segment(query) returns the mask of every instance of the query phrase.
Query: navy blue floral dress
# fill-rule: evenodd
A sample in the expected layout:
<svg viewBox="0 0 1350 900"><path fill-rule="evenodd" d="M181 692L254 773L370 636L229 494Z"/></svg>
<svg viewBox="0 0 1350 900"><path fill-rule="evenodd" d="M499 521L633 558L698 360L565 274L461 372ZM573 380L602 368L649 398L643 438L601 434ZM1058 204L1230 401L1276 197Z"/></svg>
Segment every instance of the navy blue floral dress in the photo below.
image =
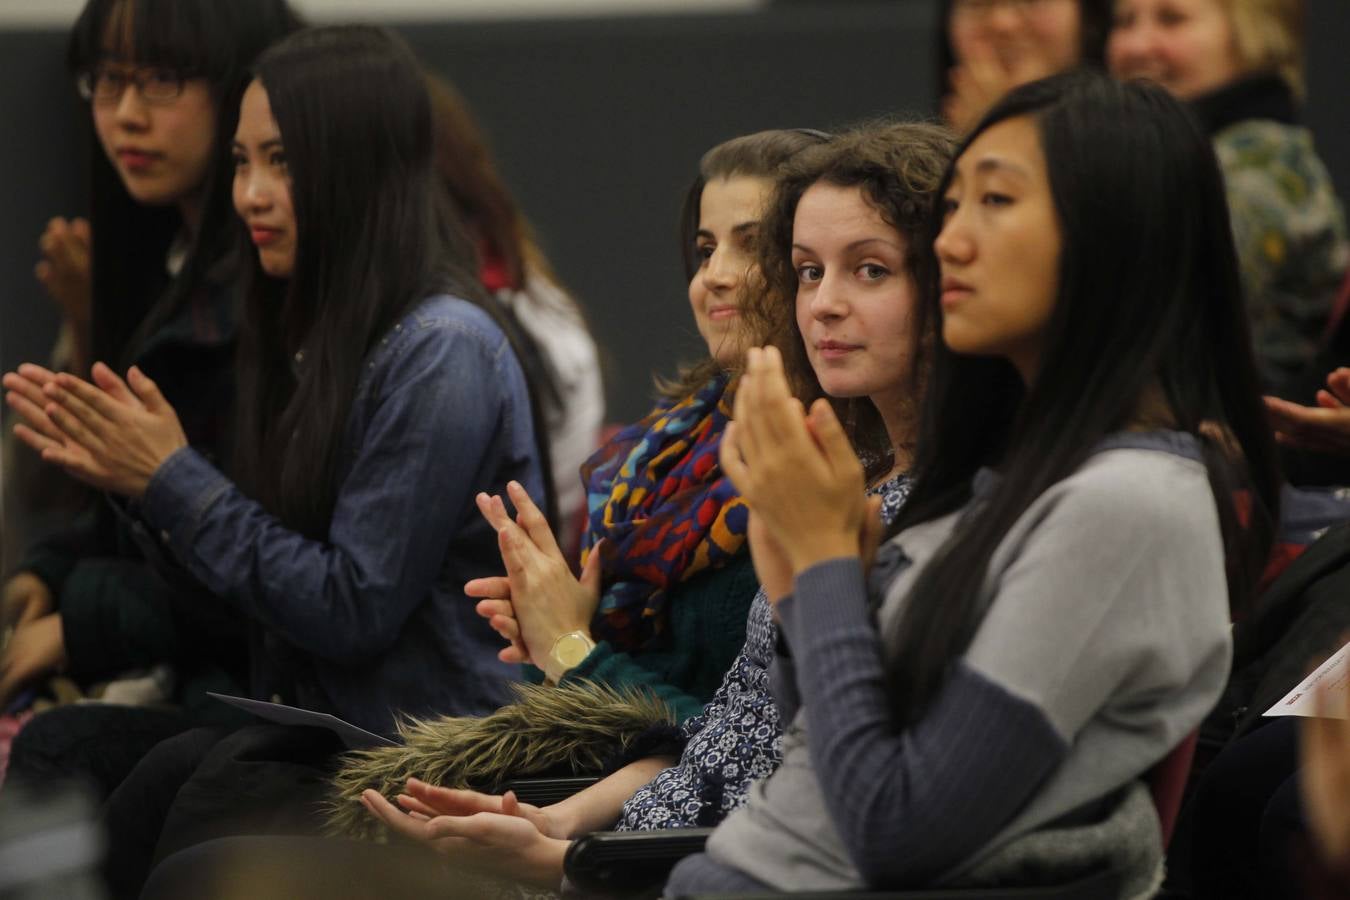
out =
<svg viewBox="0 0 1350 900"><path fill-rule="evenodd" d="M713 698L701 714L685 721L680 730L684 743L679 764L664 770L627 800L616 830L639 830L714 826L744 803L752 783L773 773L781 762L782 724L769 688L768 667L773 656L777 633L770 604L761 589L753 600L748 616L745 644ZM899 474L868 492L883 496L882 519L890 525L909 493L910 480Z"/></svg>

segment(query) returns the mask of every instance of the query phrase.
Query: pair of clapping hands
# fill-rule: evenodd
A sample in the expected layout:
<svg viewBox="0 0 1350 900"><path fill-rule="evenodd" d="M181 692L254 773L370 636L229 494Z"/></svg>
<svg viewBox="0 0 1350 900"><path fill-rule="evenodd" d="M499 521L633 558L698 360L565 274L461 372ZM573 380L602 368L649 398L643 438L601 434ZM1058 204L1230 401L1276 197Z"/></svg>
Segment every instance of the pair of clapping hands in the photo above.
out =
<svg viewBox="0 0 1350 900"><path fill-rule="evenodd" d="M137 499L143 495L156 469L188 442L176 414L152 380L133 365L124 381L102 362L92 368L92 383L69 373L56 373L35 364L24 364L2 377L7 403L23 421L15 426L15 435L39 454L44 461L61 467L73 477L93 487Z"/></svg>

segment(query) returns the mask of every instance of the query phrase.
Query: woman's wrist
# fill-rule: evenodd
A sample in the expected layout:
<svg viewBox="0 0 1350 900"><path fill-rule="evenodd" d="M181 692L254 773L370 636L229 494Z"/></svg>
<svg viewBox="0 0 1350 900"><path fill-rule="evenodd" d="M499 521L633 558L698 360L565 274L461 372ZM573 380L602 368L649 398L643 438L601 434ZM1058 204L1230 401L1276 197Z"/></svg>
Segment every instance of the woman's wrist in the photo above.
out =
<svg viewBox="0 0 1350 900"><path fill-rule="evenodd" d="M830 560L849 558L860 558L860 553L857 536L836 535L815 540L789 551L794 577L798 577L811 568L819 564Z"/></svg>

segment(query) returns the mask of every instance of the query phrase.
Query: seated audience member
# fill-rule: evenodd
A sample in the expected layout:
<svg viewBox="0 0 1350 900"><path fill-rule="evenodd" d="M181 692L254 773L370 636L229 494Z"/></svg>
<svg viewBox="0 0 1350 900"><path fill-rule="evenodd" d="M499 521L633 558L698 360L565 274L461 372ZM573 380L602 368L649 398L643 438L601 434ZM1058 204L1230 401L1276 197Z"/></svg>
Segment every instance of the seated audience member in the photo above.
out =
<svg viewBox="0 0 1350 900"><path fill-rule="evenodd" d="M1177 97L1188 102L1211 135L1224 175L1254 345L1266 390L1302 401L1303 372L1315 358L1335 297L1350 264L1350 248L1343 211L1308 130L1299 125L1299 111L1304 97L1302 0L1119 0L1107 50L1111 72L1121 78L1145 77L1156 81Z"/></svg>
<svg viewBox="0 0 1350 900"><path fill-rule="evenodd" d="M994 103L1010 89L1036 79L1082 67L1103 68L1105 44L1111 16L1111 0L941 0L938 21L937 49L940 104L943 117L959 132L969 132Z"/></svg>
<svg viewBox="0 0 1350 900"><path fill-rule="evenodd" d="M790 403L776 352L751 350L722 464L754 510L753 552L765 584L792 585L773 595L784 639L776 660L775 696L790 727L780 767L715 831L704 854L682 861L666 886L667 895L771 889L789 891L1018 881L1032 865L1047 878L1093 864L1114 866L1125 880L1120 896L1147 895L1158 877L1162 841L1155 812L1138 779L1196 727L1222 689L1230 653L1229 604L1247 596L1264 559L1279 502L1272 443L1261 413L1221 180L1209 143L1180 105L1156 88L1076 74L1033 83L1007 94L963 146L943 188L942 221L933 223L941 275L923 286L922 315L942 317L910 497L868 572L859 556L860 474L834 417L818 404L806 419ZM1253 496L1245 528L1240 524L1232 493L1245 487Z"/></svg>
<svg viewBox="0 0 1350 900"><path fill-rule="evenodd" d="M513 315L539 352L521 359L544 407L559 543L570 554L576 551L585 510L585 493L577 476L581 465L595 451L604 417L604 400L598 352L579 304L565 291L533 236L530 226L496 170L488 145L465 100L449 82L429 75L436 151L436 166L465 225L478 250L479 280Z"/></svg>
<svg viewBox="0 0 1350 900"><path fill-rule="evenodd" d="M748 334L782 347L796 396L808 401L831 396L866 472L873 503L867 514L891 521L904 500L918 419L916 373L922 370L921 354L931 343L911 327L916 293L934 265L925 234L938 183L950 159L953 141L945 129L929 125L866 125L802 152L787 165L759 232L757 255L765 286L752 285L744 309ZM763 589L750 609L744 647L708 707L677 730L653 731L639 746L658 739L677 762L661 754L638 760L570 799L541 810L515 803L513 796L497 797L409 782L400 803L430 820L407 816L375 791L366 792L366 804L395 831L444 852L447 865L554 888L561 880L563 856L572 839L596 828L644 829L711 825L744 803L752 782L777 768L782 728L767 682L777 629ZM236 896L235 888L267 873L303 896L313 896L320 869L342 868L351 884L434 883L432 863L378 847L301 839L242 838L222 840L172 858L155 874L148 893L171 897L175 885L220 886L219 896ZM705 192L703 222L719 221L709 208Z"/></svg>
<svg viewBox="0 0 1350 900"><path fill-rule="evenodd" d="M501 651L504 661L534 663L533 680L544 677L565 690L529 690L520 703L482 720L432 719L404 728L405 745L354 753L338 772L337 831L360 834L374 826L358 802L367 787L393 794L410 775L443 784L493 786L506 776L561 769L593 771L632 736L672 714L677 724L698 714L714 694L741 647L748 610L758 584L745 545L745 509L715 462L743 347L742 294L753 271L755 238L775 176L788 159L823 140L818 133L773 129L734 139L707 151L686 199L682 222L690 305L710 357L663 388L664 398L644 419L618 432L582 469L590 506L587 564L578 580L525 490L511 489L528 530L513 527L496 497L479 497L480 507L497 529L509 529L501 546L513 563L526 557L538 573L527 590L504 575L470 583L465 590L482 599L477 607L512 644ZM514 733L522 721L569 722L568 728L545 728L538 738L504 741L498 752L487 757L477 749L504 730ZM530 651L522 640L518 621L528 621ZM632 703L635 689L661 703Z"/></svg>
<svg viewBox="0 0 1350 900"><path fill-rule="evenodd" d="M145 373L133 366L125 382L104 364L95 365L95 385L28 365L6 384L30 401L22 438L79 479L133 501L127 509L162 546L163 553L249 620L253 641L251 694L333 714L376 733L393 733L396 714L484 713L501 704L514 669L496 659L498 640L461 593L463 582L491 571L496 537L475 511L473 497L516 480L539 492L543 483L528 388L509 337L471 275L472 253L443 202L433 165L430 106L421 72L404 43L381 29L348 27L298 33L261 56L244 96L233 141L235 206L256 248L242 321L237 485L186 443L176 412ZM146 756L123 786L132 799L110 807L117 842L158 837L161 822L145 792L172 797L200 759L236 752L253 760L249 742L268 728L254 725L220 744L217 730L187 732ZM137 852L110 853L111 862L136 869Z"/></svg>
<svg viewBox="0 0 1350 900"><path fill-rule="evenodd" d="M261 50L299 26L284 0L89 0L69 36L68 64L91 115L91 220L54 220L43 235L38 277L65 311L63 360L72 372L87 375L92 354L122 369L132 364L164 386L166 401L180 411L184 436L197 452L228 469L235 397L234 362L243 267L233 249L237 226L229 203L232 166L228 144L236 123L247 70ZM189 578L167 583L153 572L127 523L100 499L82 517L29 546L5 587L0 626L17 628L0 661L0 710L60 669L85 688L135 670L172 666L172 676L156 679L143 707L71 705L44 713L27 725L13 748L11 774L35 782L81 775L106 794L153 744L189 727L231 721L229 709L204 695L209 690L237 693L247 674L244 616L211 600L207 591ZM22 416L39 418L46 399L7 378L8 402ZM12 488L24 496L22 506L48 507L54 478L44 477Z"/></svg>

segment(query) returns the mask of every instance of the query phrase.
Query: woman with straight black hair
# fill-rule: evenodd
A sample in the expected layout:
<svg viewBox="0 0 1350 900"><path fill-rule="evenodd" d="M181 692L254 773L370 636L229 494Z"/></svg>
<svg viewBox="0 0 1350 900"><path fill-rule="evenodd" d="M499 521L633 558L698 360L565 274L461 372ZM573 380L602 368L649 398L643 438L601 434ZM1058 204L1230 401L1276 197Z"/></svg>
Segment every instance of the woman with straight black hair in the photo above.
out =
<svg viewBox="0 0 1350 900"><path fill-rule="evenodd" d="M233 134L249 67L263 50L299 26L285 0L89 0L70 34L67 65L91 115L90 219L54 220L43 237L38 277L66 315L56 367L87 376L92 358L123 368L134 363L163 385L168 401L182 413L182 427L193 448L228 470L236 383L234 373L242 274L230 197L233 170L227 139ZM104 502L95 502L78 519L29 544L5 586L0 625L16 625L15 636L0 660L0 707L59 668L84 687L155 666L154 707L72 706L50 711L30 723L15 743L11 772L34 782L82 773L109 791L152 744L189 726L229 721L228 713L206 691L234 692L247 679L245 628L239 613L203 601L204 588L189 579L169 584L155 575L133 529ZM5 479L9 513L37 510L52 519L56 480L30 468L26 447ZM7 379L8 400L19 414L33 414L45 401L21 380Z"/></svg>
<svg viewBox="0 0 1350 900"><path fill-rule="evenodd" d="M1262 414L1218 168L1206 138L1186 112L1160 89L1080 73L1030 83L1001 100L966 141L944 184L945 209L933 228L940 272L925 286L924 317L940 316L941 334L923 410L914 492L868 570L861 535L860 470L828 405L816 404L805 420L790 401L776 350L752 350L721 461L753 509L752 548L757 568L776 567L794 579L791 594L775 598L785 644L777 660L776 694L790 728L781 767L713 834L706 853L680 864L666 888L672 897L701 890L810 889L1017 881L1033 870L1048 879L1108 863L1122 874L1120 896L1145 896L1160 874L1161 838L1155 811L1137 780L1194 729L1219 695L1228 671L1230 603L1242 604L1266 555L1278 501L1271 440Z"/></svg>
<svg viewBox="0 0 1350 900"><path fill-rule="evenodd" d="M441 199L433 166L430 107L422 74L406 44L383 29L351 26L302 31L263 54L244 97L234 141L233 201L256 248L243 318L238 485L186 445L173 410L149 378L133 366L125 382L104 364L94 366L95 386L67 374L46 380L44 413L20 432L45 458L101 489L127 496L170 557L252 621L252 695L330 713L376 733L393 733L397 715L482 714L501 704L512 668L496 660L498 640L461 591L466 580L490 573L496 537L474 508L475 493L503 491L508 479L541 490L542 473L527 387L509 337L465 267L473 258ZM143 760L109 803L119 841L132 836L205 756L216 778L239 758L313 760L314 747L291 753L289 739L261 727L243 729L221 743L219 732L190 732L160 746ZM113 852L133 883L160 832L153 826L145 847ZM210 810L197 805L192 825L211 829ZM190 832L170 823L167 834L186 841ZM282 767L278 785L293 784Z"/></svg>

